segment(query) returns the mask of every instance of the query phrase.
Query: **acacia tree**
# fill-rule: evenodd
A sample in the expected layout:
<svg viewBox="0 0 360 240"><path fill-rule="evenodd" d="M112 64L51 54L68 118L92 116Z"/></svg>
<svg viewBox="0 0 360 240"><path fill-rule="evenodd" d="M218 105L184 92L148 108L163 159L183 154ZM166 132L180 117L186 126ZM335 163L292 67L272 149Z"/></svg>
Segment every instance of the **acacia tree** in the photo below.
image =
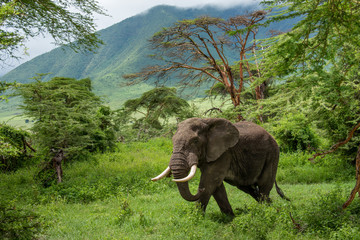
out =
<svg viewBox="0 0 360 240"><path fill-rule="evenodd" d="M137 138L139 141L141 134L145 131L149 131L150 129L154 129L158 130L162 129L164 125L170 117L180 117L185 114L186 116L186 110L190 107L186 100L183 99L176 95L176 88L161 87L159 88L155 88L144 93L139 98L127 100L124 104L124 111L128 117L133 114L141 115L142 117L134 119L133 127L138 128L138 134Z"/></svg>
<svg viewBox="0 0 360 240"><path fill-rule="evenodd" d="M111 112L107 107L102 105L100 98L95 95L91 90L91 83L90 79L75 80L77 79L56 77L48 82L43 82L39 79L32 83L22 85L18 90L23 99L24 103L22 107L24 110L24 115L33 119L34 123L31 129L33 133L33 138L39 149L49 154L50 149L61 149L65 151L68 159L75 158L81 158L89 152L98 151L105 151L114 147L115 133L114 125L111 120Z"/></svg>
<svg viewBox="0 0 360 240"><path fill-rule="evenodd" d="M252 46L249 45L251 41L255 40L259 22L265 18L266 12L262 11L256 11L248 15L240 16L224 20L219 18L207 17L201 17L196 19L179 21L172 26L164 29L153 36L149 41L155 53L152 57L160 63L144 68L141 72L124 76L137 80L146 80L154 76L158 78L158 82L165 81L171 77L179 80L179 84L183 87L194 86L200 86L203 82L222 83L235 108L241 104L241 94L244 88L244 82L249 79L253 81L255 76L252 72L247 55L255 50L256 42L254 41ZM240 59L238 75L237 76L233 64L229 59L229 54L234 55L233 51L237 51ZM239 114L238 118L240 121L243 117ZM232 38L227 34L232 31Z"/></svg>
<svg viewBox="0 0 360 240"><path fill-rule="evenodd" d="M246 71L248 79L251 84L255 82L257 77L261 77L261 68L259 64L259 60L257 58L256 53L258 46L256 36L258 32L260 24L265 18L268 12L259 10L247 15L238 16L229 19L225 24L221 25L225 32L229 33L232 39L235 49L238 49L239 53L239 73L240 81L238 91L240 94L244 85L245 77L244 69ZM255 95L257 100L264 99L264 83L255 86ZM254 64L249 61L248 56L249 54L251 59L255 64L255 70L254 68Z"/></svg>
<svg viewBox="0 0 360 240"><path fill-rule="evenodd" d="M262 2L272 7L279 7L271 21L279 21L299 16L302 18L289 33L280 35L269 40L269 46L266 50L267 72L268 76L287 76L287 82L283 88L291 95L302 95L297 100L300 105L307 106L306 113L309 118L318 122L318 126L328 132L328 137L337 143L328 151L315 155L315 157L332 152L341 146L348 143L354 138L356 131L360 126L360 100L360 81L359 77L360 55L360 22L359 1L348 0L344 1L311 1L289 0L284 1L275 0ZM356 158L356 184L348 200L342 207L346 209L358 192L360 197L360 145ZM345 141L338 141L345 138ZM359 139L355 143L359 144Z"/></svg>

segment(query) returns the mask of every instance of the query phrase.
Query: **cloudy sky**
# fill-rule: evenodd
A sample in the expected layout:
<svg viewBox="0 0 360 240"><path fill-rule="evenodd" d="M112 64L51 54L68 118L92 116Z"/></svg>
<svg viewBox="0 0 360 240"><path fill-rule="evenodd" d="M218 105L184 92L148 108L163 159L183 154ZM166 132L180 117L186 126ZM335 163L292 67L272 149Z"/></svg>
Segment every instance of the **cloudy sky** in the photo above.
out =
<svg viewBox="0 0 360 240"><path fill-rule="evenodd" d="M151 8L158 5L169 5L181 7L190 7L199 8L209 4L224 8L234 5L243 4L254 4L261 1L259 0L98 0L99 4L106 10L110 17L104 16L96 16L96 23L98 27L98 30L108 27L129 17L142 13ZM51 44L51 39L39 37L31 40L26 45L28 55L24 55L21 61L10 60L6 63L10 67L0 67L0 75L2 75L24 62L29 60L54 48L55 46Z"/></svg>

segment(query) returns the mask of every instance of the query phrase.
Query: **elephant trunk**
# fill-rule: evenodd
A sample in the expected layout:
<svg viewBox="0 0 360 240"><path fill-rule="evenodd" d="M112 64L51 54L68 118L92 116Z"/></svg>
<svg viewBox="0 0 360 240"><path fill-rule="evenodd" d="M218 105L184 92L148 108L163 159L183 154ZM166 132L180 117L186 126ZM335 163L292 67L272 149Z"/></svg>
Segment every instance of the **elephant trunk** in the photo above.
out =
<svg viewBox="0 0 360 240"><path fill-rule="evenodd" d="M197 201L200 197L202 193L202 189L198 189L198 192L194 196L190 191L189 186L187 181L183 182L184 181L180 182L176 181L177 179L183 179L187 177L188 176L189 168L188 164L184 157L178 154L173 154L173 155L170 161L170 168L172 173L174 177L174 182L175 180L178 187L178 189L180 194L185 200L190 201Z"/></svg>

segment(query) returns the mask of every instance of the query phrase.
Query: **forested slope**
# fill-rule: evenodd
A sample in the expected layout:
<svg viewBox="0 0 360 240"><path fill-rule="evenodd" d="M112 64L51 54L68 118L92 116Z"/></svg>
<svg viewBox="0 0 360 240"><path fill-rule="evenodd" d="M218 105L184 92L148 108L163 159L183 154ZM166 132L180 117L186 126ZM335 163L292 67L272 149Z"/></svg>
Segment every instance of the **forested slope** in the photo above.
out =
<svg viewBox="0 0 360 240"><path fill-rule="evenodd" d="M153 60L147 57L151 52L148 46L148 39L155 33L179 20L186 19L191 19L205 15L216 17L226 18L247 13L259 7L256 5L243 7L245 6L239 6L226 9L222 9L211 7L205 7L200 9L188 8L178 8L170 6L158 6L153 8L146 12L124 20L98 32L105 44L100 47L96 53L78 53L66 48L57 48L49 52L39 56L21 65L1 78L1 80L8 81L16 81L22 83L28 83L38 73L52 73L45 78L45 81L56 76L76 78L79 79L88 77L92 79L95 93L101 96L106 96L106 99L115 107L119 107L125 100L139 96L144 91L151 88L145 84L126 88L121 85L124 81L122 75L140 71L142 67L151 64ZM292 23L288 21L288 25L283 23L270 26L269 29L284 30L291 29ZM258 34L259 38L265 37L268 31L263 31ZM237 56L233 56L233 62Z"/></svg>

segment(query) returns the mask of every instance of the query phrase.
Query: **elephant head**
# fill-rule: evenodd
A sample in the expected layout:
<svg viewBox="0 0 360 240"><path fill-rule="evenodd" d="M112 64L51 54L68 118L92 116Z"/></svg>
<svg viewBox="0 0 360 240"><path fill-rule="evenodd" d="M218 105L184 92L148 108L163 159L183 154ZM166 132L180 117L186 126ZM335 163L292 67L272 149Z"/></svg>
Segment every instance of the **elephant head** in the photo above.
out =
<svg viewBox="0 0 360 240"><path fill-rule="evenodd" d="M199 187L197 194L193 195L190 191L188 185L188 181L194 177L198 166L201 168L202 164L207 164L212 162L219 158L222 154L237 143L239 139L239 132L235 126L230 122L224 119L209 119L191 118L180 123L176 132L172 139L173 143L173 151L168 168L158 176L152 179L152 181L156 181L172 173L174 177L173 181L177 183L178 188L181 195L185 200L191 201L195 201L199 199L204 189Z"/></svg>

